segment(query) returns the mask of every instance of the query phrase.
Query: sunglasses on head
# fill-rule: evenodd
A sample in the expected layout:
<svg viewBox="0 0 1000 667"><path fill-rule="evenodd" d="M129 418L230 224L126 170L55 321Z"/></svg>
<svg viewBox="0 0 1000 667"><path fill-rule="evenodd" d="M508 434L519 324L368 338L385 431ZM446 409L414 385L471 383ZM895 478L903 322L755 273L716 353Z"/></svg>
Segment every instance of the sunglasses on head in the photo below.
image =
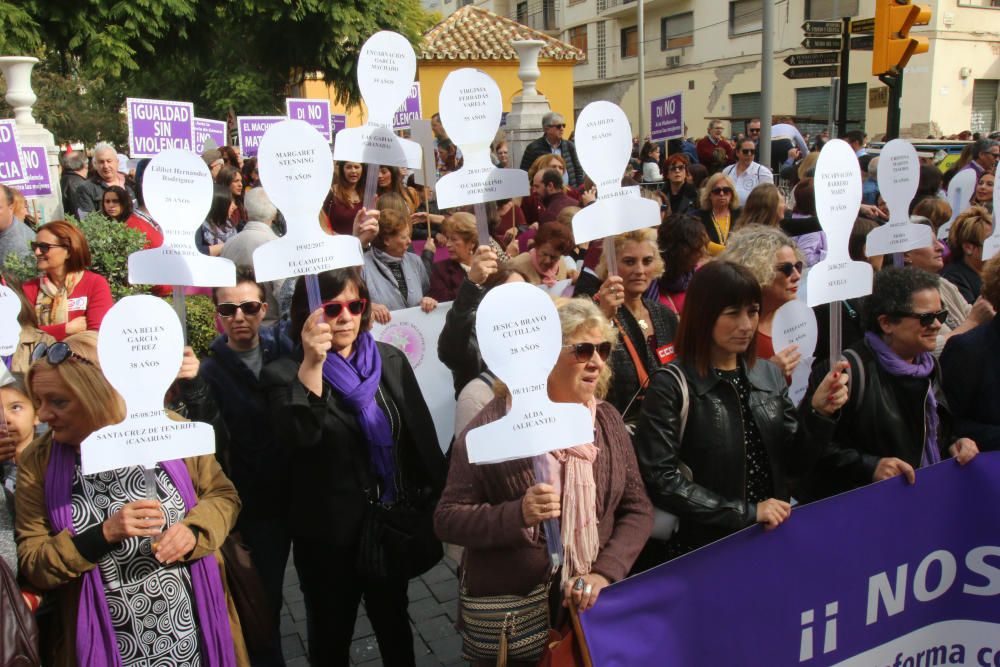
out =
<svg viewBox="0 0 1000 667"><path fill-rule="evenodd" d="M787 277L791 277L794 270L801 275L805 264L801 261L796 262L786 262L775 265L775 270L783 274Z"/></svg>
<svg viewBox="0 0 1000 667"><path fill-rule="evenodd" d="M359 298L348 301L343 301L331 300L323 303L322 307L326 317L330 319L334 319L340 316L345 306L351 316L360 316L364 311L367 303L367 299Z"/></svg>
<svg viewBox="0 0 1000 667"><path fill-rule="evenodd" d="M263 303L254 299L249 301L244 301L238 304L229 302L220 303L216 305L216 311L221 317L230 318L236 315L237 310L241 310L247 316L256 315L261 309Z"/></svg>
<svg viewBox="0 0 1000 667"><path fill-rule="evenodd" d="M563 347L567 349L572 349L575 356L576 361L582 363L590 361L593 357L595 350L602 361L606 361L610 354L612 346L610 342L605 341L598 344L588 342L564 345Z"/></svg>
<svg viewBox="0 0 1000 667"><path fill-rule="evenodd" d="M731 195L733 191L731 187L716 187L711 190L711 194L716 195Z"/></svg>
<svg viewBox="0 0 1000 667"><path fill-rule="evenodd" d="M57 244L42 242L37 242L33 241L29 243L32 251L40 251L43 255L48 253L53 247L65 248L68 246L61 244Z"/></svg>
<svg viewBox="0 0 1000 667"><path fill-rule="evenodd" d="M913 318L918 320L920 325L925 328L931 326L935 320L942 324L945 322L949 314L946 308L936 312L916 313L909 312L905 313L895 313L890 316L897 318Z"/></svg>
<svg viewBox="0 0 1000 667"><path fill-rule="evenodd" d="M38 343L32 351L30 359L32 363L44 358L53 366L59 365L68 359L73 358L92 366L92 362L72 351L67 343L61 341L49 345L44 342Z"/></svg>

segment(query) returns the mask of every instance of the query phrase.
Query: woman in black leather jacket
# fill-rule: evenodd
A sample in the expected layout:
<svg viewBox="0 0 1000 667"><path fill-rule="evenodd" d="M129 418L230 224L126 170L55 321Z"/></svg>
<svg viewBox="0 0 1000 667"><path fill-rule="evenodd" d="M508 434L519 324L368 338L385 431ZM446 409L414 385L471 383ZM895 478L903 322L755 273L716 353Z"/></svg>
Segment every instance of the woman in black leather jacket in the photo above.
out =
<svg viewBox="0 0 1000 667"><path fill-rule="evenodd" d="M824 379L810 404L798 412L790 400L782 373L773 363L755 360L755 340L761 300L760 284L744 266L718 260L703 267L693 277L675 345L678 359L669 369L654 373L640 416L635 441L640 470L653 505L679 517L678 533L667 543L651 540L642 562L647 566L675 557L759 522L772 529L790 516L788 477L808 468L830 440L835 424L831 417L848 399L846 364L840 365Z"/></svg>

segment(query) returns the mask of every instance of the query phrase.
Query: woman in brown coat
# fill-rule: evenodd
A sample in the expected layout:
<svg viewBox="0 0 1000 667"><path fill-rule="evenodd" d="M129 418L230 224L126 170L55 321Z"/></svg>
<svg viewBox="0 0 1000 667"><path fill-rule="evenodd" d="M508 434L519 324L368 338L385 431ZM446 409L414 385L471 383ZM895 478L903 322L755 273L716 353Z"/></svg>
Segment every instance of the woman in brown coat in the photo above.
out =
<svg viewBox="0 0 1000 667"><path fill-rule="evenodd" d="M86 331L48 347L38 347L27 380L41 420L48 424L50 432L30 445L21 458L16 499L16 524L20 572L29 585L55 601L61 632L53 641L54 664L122 666L157 663L234 666L248 664L238 618L228 594L218 549L234 524L240 505L236 491L211 455L157 464L157 500L146 500L142 468L135 466L84 476L79 463L80 443L96 430L124 419L124 404L98 367L95 333Z"/></svg>

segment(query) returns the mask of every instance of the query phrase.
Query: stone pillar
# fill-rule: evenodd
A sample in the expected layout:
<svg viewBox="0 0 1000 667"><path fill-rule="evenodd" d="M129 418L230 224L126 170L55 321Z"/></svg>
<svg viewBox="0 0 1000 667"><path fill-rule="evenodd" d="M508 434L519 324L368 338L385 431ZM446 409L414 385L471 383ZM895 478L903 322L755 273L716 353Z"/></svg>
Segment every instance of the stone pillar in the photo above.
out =
<svg viewBox="0 0 1000 667"><path fill-rule="evenodd" d="M506 119L506 127L509 140L512 168L518 168L526 147L529 143L542 135L542 116L551 110L548 100L536 90L536 82L540 75L538 64L539 53L545 42L538 40L515 40L510 43L518 54L520 62L518 76L522 82L522 94L513 99L511 110Z"/></svg>
<svg viewBox="0 0 1000 667"><path fill-rule="evenodd" d="M39 62L37 58L24 56L2 56L0 60L0 67L7 85L6 100L14 110L18 141L21 146L41 146L45 148L50 177L53 185L53 195L35 199L35 205L38 211L40 223L64 218L59 183L60 172L58 160L59 150L55 144L53 134L36 122L32 114L32 106L38 100L31 87L31 72L35 64Z"/></svg>

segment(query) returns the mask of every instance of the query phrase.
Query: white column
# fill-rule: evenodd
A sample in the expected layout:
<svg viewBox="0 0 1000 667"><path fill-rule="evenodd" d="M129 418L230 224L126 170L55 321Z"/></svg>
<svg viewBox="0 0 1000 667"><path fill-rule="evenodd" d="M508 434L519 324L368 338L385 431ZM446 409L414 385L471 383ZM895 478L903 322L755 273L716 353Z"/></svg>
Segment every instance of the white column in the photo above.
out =
<svg viewBox="0 0 1000 667"><path fill-rule="evenodd" d="M518 77L522 82L522 94L513 99L511 110L506 117L506 127L509 143L512 168L518 168L525 149L528 144L542 135L542 117L551 110L548 100L537 91L536 83L540 75L538 60L541 48L546 44L540 40L516 40L511 42L519 57Z"/></svg>

